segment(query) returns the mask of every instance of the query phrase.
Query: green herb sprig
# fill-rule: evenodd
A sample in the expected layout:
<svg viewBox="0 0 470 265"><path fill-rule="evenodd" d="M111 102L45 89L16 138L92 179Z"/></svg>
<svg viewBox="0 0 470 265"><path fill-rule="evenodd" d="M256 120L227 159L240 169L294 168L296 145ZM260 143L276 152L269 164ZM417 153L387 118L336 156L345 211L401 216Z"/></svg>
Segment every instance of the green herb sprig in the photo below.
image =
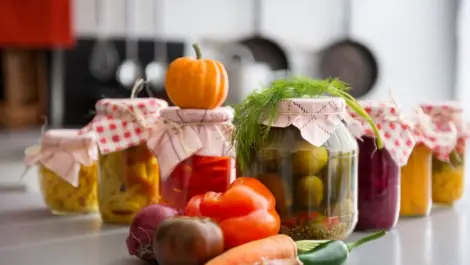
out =
<svg viewBox="0 0 470 265"><path fill-rule="evenodd" d="M269 87L254 91L245 98L240 104L235 106L235 111L234 124L236 128L233 139L240 168L243 171L247 170L253 161L254 154L254 150L258 150L263 144L270 129L271 125L277 117L277 111L280 101L291 98L313 98L326 95L334 96L343 98L347 104L360 116L366 120L371 126L376 136L378 150L383 147L382 140L375 124L371 118L358 102L347 92L350 88L347 84L337 79L315 80L304 77L293 77L274 81ZM268 119L268 126L261 126L260 119Z"/></svg>

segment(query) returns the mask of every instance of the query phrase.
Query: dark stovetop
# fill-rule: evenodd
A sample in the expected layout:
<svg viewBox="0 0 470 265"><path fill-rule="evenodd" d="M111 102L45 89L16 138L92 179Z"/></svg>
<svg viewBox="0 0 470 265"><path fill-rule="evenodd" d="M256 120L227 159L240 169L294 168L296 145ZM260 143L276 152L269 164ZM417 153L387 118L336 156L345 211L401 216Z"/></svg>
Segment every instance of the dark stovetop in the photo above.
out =
<svg viewBox="0 0 470 265"><path fill-rule="evenodd" d="M88 123L93 117L90 113L94 110L94 106L97 100L104 98L125 98L130 96L130 90L121 86L114 77L110 81L104 82L96 79L91 73L89 69L89 61L95 39L85 39L83 38L78 40L76 47L65 52L64 102L64 112L62 125L65 127L79 127ZM154 59L154 41L139 41L139 59L143 67ZM184 55L184 43L167 43L167 57L169 62ZM119 54L120 62L125 58L125 44L124 40L114 40L115 46ZM162 88L154 88L153 96L167 100L166 94ZM147 97L146 92L142 92L140 97Z"/></svg>

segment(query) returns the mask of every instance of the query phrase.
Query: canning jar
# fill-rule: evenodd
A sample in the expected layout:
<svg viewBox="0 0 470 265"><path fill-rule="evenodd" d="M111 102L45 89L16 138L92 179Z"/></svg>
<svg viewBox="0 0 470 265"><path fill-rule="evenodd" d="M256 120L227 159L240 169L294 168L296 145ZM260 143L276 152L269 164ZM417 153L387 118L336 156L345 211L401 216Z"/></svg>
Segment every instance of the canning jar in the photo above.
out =
<svg viewBox="0 0 470 265"><path fill-rule="evenodd" d="M259 149L255 151L254 161L250 166L247 173L251 176L258 178L273 194L276 199L276 209L281 219L281 232L290 236L296 240L311 239L344 239L352 232L357 220L357 144L347 127L346 121L350 121L351 129L360 130L360 124L351 119L347 113L345 101L341 98L325 97L326 98L290 99L280 101L277 111L277 119L270 124L266 120L261 126L269 130L265 139Z"/></svg>
<svg viewBox="0 0 470 265"><path fill-rule="evenodd" d="M151 131L148 143L148 147L156 156L160 166L160 191L162 202L182 211L187 203L193 196L205 193L209 191L218 192L225 192L235 177L234 153L231 144L233 109L225 107L221 107L213 109L181 109L177 107L169 107L161 111L161 120Z"/></svg>
<svg viewBox="0 0 470 265"><path fill-rule="evenodd" d="M86 134L80 135L78 130L69 129L57 130L46 130L41 139L41 144L26 149L25 154L25 162L27 166L38 165L39 171L39 184L42 195L46 205L53 213L58 215L86 213L98 211L97 190L98 177L97 158L98 154L94 134Z"/></svg>
<svg viewBox="0 0 470 265"><path fill-rule="evenodd" d="M457 132L457 143L447 159L436 154L433 155L432 168L432 194L433 202L439 204L451 205L462 197L464 189L465 147L466 141L470 135L470 127L468 123L463 121L462 116L462 108L459 102L451 101L446 102L424 103L421 106L425 113L428 114L439 131L444 132L450 132L455 129Z"/></svg>
<svg viewBox="0 0 470 265"><path fill-rule="evenodd" d="M415 140L416 144L408 160L408 163L401 168L401 185L400 216L425 216L430 213L432 206L432 157L433 153L442 160L449 161L449 156L457 141L457 133L455 129L448 132L440 132L432 122L429 116L424 113L422 109L418 107L411 119L413 136Z"/></svg>
<svg viewBox="0 0 470 265"><path fill-rule="evenodd" d="M103 221L109 223L130 224L134 216L139 210L148 205L159 201L158 185L159 181L159 172L157 160L148 149L146 145L149 135L148 128L158 120L160 109L168 105L165 101L152 98L142 98L138 99L102 99L96 103L96 115L90 124L83 129L90 130L98 135L99 159L99 184L98 189L100 214Z"/></svg>
<svg viewBox="0 0 470 265"><path fill-rule="evenodd" d="M394 103L375 101L361 101L359 102L376 124L379 130L383 140L384 148L378 150L375 141L375 137L373 131L363 119L352 113L352 116L360 121L365 128L362 139L358 139L359 149L358 205L359 211L359 216L356 230L369 230L390 229L394 227L398 221L400 206L400 167L406 164L415 144L414 139L412 135L411 124L400 117L398 107Z"/></svg>

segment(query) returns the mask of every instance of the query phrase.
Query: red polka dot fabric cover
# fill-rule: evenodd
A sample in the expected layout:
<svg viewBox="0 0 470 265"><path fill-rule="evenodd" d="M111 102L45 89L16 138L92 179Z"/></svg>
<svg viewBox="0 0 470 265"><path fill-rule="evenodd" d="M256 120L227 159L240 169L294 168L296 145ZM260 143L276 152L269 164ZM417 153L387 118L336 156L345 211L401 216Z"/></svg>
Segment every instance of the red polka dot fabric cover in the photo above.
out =
<svg viewBox="0 0 470 265"><path fill-rule="evenodd" d="M449 161L450 157L450 154L455 147L457 143L457 131L455 127L452 123L448 131L443 131L439 130L432 120L430 116L425 113L421 107L417 107L410 117L410 119L413 123L413 133L416 143L423 144L432 150L433 154L438 158L444 161Z"/></svg>
<svg viewBox="0 0 470 265"><path fill-rule="evenodd" d="M105 99L99 100L96 104L96 115L92 121L80 131L83 133L90 131L94 132L98 137L98 146L101 153L106 154L123 150L127 148L136 146L147 142L149 135L149 128L157 122L159 118L161 109L169 106L166 101L154 98L139 98L135 99Z"/></svg>
<svg viewBox="0 0 470 265"><path fill-rule="evenodd" d="M419 104L426 114L430 116L433 122L439 131L444 132L450 132L453 126L457 131L457 137L458 139L455 148L457 152L461 153L465 152L465 144L466 140L470 137L470 123L463 120L462 116L463 110L460 102L456 101L442 101L438 102L431 102Z"/></svg>
<svg viewBox="0 0 470 265"><path fill-rule="evenodd" d="M400 167L406 165L409 157L415 145L412 128L412 123L400 116L398 106L392 102L388 102L368 100L359 101L359 103L365 110L373 120L378 128L380 134L383 141L384 147L390 154L395 163ZM358 115L349 107L348 108L351 116L361 122L364 127L364 135L362 136L376 137L371 127L363 118Z"/></svg>
<svg viewBox="0 0 470 265"><path fill-rule="evenodd" d="M160 176L163 181L167 179L177 165L186 159L194 155L235 157L234 149L231 144L232 133L234 128L232 123L233 117L233 109L228 107L220 107L212 110L198 109L181 109L177 107L171 107L161 110L161 119L152 128L147 144L148 148L156 157L159 162L161 175Z"/></svg>

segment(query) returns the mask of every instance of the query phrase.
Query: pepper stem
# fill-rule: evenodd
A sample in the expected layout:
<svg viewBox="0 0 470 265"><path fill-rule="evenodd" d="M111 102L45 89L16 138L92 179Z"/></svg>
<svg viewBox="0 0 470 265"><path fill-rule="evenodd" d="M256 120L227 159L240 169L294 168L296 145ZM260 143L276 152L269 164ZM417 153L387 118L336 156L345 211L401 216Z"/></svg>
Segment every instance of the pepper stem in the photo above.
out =
<svg viewBox="0 0 470 265"><path fill-rule="evenodd" d="M196 43L195 42L192 46L196 54L196 59L202 59L202 53L200 48L198 44Z"/></svg>
<svg viewBox="0 0 470 265"><path fill-rule="evenodd" d="M354 242L347 244L348 251L351 252L352 250L353 249L363 244L377 239L382 237L387 233L384 231L380 231L367 236L366 236Z"/></svg>

